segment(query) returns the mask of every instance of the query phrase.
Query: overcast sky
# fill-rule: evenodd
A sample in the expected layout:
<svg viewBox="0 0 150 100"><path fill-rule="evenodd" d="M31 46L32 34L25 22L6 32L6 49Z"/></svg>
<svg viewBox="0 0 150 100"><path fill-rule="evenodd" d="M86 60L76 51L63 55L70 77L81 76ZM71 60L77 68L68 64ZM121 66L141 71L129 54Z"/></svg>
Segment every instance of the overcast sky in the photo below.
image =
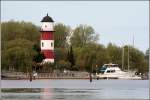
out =
<svg viewBox="0 0 150 100"><path fill-rule="evenodd" d="M119 46L124 46L122 45L128 44L133 45L133 34L134 36L134 46L144 52L148 49L149 45L149 2L147 1L69 1L37 1L2 1L1 4L1 20L2 22L11 20L11 19L19 21L29 21L35 24L40 26L41 25L40 21L47 13L54 19L56 23L63 23L70 26L74 29L77 25L82 24L87 24L91 26L95 29L96 33L100 34L100 38L98 42L107 46L108 43L111 42Z"/></svg>

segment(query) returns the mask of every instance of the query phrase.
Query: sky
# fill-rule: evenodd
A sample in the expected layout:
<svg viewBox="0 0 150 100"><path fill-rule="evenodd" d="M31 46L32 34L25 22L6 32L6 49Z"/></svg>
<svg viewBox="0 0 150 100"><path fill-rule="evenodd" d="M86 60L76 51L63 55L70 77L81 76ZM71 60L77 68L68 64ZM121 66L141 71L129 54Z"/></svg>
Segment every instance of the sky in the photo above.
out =
<svg viewBox="0 0 150 100"><path fill-rule="evenodd" d="M134 47L137 48L145 53L145 52L149 47L149 1L1 1L1 22L12 20L19 21L28 21L39 26L41 25L41 20L47 13L54 19L55 23L62 23L66 25L69 25L73 29L79 25L80 24L86 24L92 26L97 34L99 34L99 38L98 43L100 43L106 46L110 43L110 42L119 46L129 45L133 45L133 36L134 38Z"/></svg>

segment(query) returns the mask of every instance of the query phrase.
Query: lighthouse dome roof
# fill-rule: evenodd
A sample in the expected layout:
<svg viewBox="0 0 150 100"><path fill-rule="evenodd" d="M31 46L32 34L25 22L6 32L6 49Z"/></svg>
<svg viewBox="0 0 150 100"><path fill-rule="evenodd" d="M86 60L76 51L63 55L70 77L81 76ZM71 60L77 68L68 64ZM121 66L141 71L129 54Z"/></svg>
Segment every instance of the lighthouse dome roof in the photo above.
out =
<svg viewBox="0 0 150 100"><path fill-rule="evenodd" d="M44 18L40 21L43 22L54 22L52 18L49 16L48 17L48 13L47 16L43 17Z"/></svg>

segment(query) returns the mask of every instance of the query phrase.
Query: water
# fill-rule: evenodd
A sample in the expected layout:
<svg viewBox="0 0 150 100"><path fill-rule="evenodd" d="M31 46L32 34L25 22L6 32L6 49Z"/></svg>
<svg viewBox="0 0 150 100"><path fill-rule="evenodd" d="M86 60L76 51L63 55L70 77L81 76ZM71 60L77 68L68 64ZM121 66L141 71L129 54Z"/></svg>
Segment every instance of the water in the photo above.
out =
<svg viewBox="0 0 150 100"><path fill-rule="evenodd" d="M31 82L30 82L27 80L2 80L1 84L2 90L2 100L114 100L138 100L145 99L149 100L149 85L148 80L93 80L92 84L91 82L90 84L89 80L34 80Z"/></svg>

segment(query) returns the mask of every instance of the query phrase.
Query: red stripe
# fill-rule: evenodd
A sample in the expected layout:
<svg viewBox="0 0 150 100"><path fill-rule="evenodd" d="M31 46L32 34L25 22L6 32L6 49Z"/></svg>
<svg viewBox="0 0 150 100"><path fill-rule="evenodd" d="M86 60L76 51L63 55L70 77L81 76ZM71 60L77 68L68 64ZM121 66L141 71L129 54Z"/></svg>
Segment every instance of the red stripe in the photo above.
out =
<svg viewBox="0 0 150 100"><path fill-rule="evenodd" d="M52 32L47 32L49 31L45 32L42 32L41 35L41 40L54 40L54 33Z"/></svg>
<svg viewBox="0 0 150 100"><path fill-rule="evenodd" d="M54 59L54 51L52 50L41 50L41 52L43 52L45 57L50 59Z"/></svg>

